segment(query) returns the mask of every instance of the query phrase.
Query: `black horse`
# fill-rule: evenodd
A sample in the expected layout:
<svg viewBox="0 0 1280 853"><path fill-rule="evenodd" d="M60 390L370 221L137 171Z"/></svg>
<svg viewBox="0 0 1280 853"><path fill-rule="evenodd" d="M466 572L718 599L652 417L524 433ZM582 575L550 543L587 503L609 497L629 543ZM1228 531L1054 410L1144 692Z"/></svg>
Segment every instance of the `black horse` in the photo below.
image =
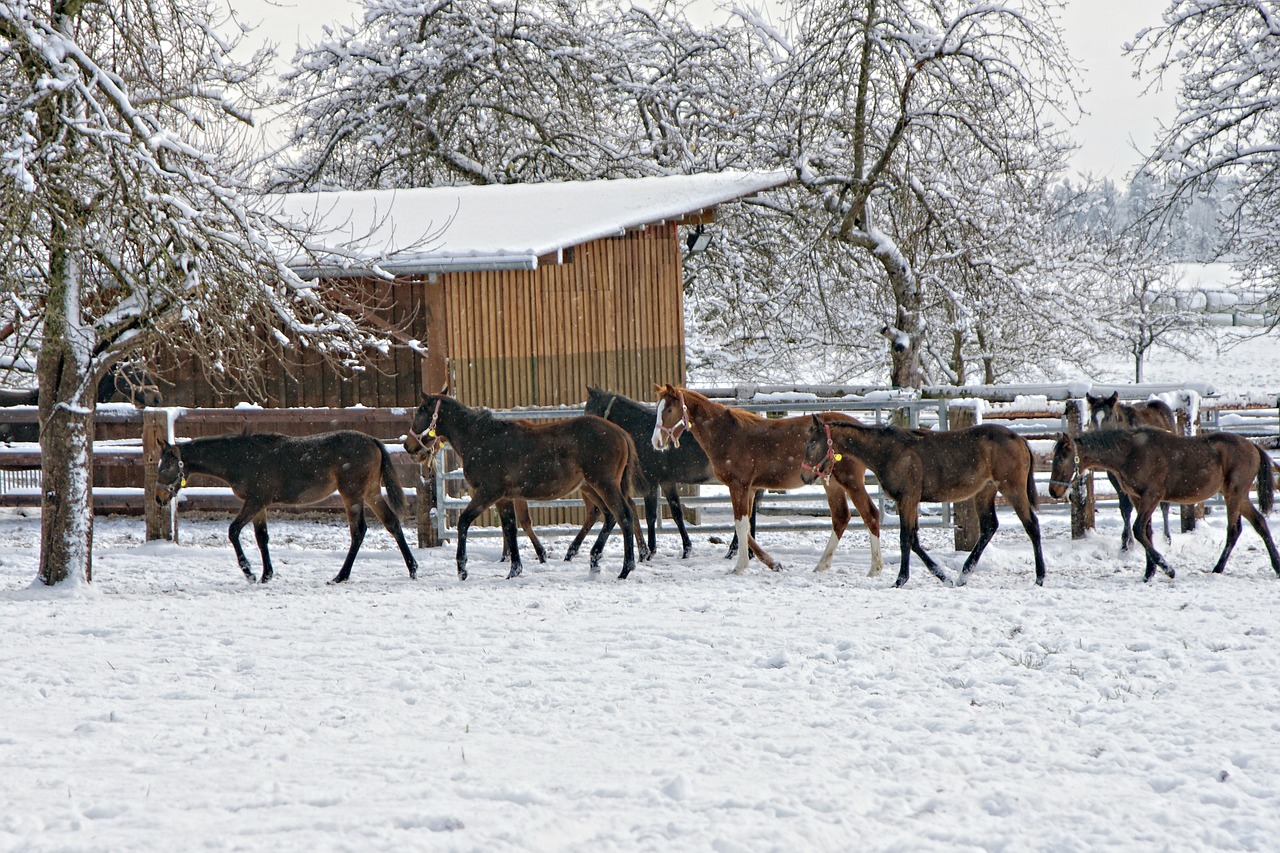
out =
<svg viewBox="0 0 1280 853"><path fill-rule="evenodd" d="M357 431L335 431L300 438L270 433L200 438L177 444L164 443L158 468L156 500L165 505L186 485L188 474L207 474L227 482L244 504L227 531L241 569L250 583L256 579L240 543L240 532L251 518L263 563L261 582L265 583L274 575L268 549L267 508L274 504L314 504L338 490L346 509L352 541L342 567L331 583L346 582L367 529L364 511L366 503L396 540L412 579L416 577L418 566L405 539L398 516L405 510L405 495L385 447L378 440Z"/></svg>

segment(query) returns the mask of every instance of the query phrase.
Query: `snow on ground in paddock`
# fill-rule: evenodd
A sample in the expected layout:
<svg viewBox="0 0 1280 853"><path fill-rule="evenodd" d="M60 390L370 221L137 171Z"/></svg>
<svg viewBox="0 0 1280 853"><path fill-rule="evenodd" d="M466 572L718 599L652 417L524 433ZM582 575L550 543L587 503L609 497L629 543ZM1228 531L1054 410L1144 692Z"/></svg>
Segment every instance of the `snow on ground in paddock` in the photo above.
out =
<svg viewBox="0 0 1280 853"><path fill-rule="evenodd" d="M695 558L678 560L673 536L663 536L658 557L621 583L616 537L599 576L559 560L568 540L552 539L553 562L506 582L495 539L473 540L470 581L455 580L452 548L417 551L423 569L412 583L388 534L371 528L349 585L330 587L348 543L341 522L273 519L270 530L278 577L265 587L244 584L225 536L226 521L182 521L182 545L144 544L139 519L99 520L92 588L34 588L39 524L33 515L0 510L0 696L0 851L302 850L581 851L638 850L1272 850L1280 832L1280 586L1253 531L1245 529L1225 575L1208 575L1224 541L1220 512L1164 549L1179 577L1141 584L1142 558L1118 551L1118 514L1104 507L1094 536L1072 542L1063 515L1044 513L1047 587L1033 586L1030 546L1008 514L968 587L944 587L914 562L909 586L895 590L896 530L885 534L886 573L867 579L868 537L851 531L828 575L811 573L827 534L800 531L761 537L787 570L728 576L722 548L695 531ZM1152 383L1188 377L1227 389L1274 388L1275 339L1195 362L1158 356L1147 366ZM953 576L962 561L943 529L924 529L921 538Z"/></svg>
<svg viewBox="0 0 1280 853"><path fill-rule="evenodd" d="M411 583L388 534L371 530L348 586L327 586L346 549L345 527L322 521L275 519L271 528L277 576L267 587L244 584L225 539L225 521L183 521L182 545L142 543L140 520L112 518L96 526L94 587L55 591L32 587L39 521L9 510L0 523L0 690L7 699L0 734L0 850L575 850L1270 849L1280 834L1280 656L1276 656L1280 587L1253 532L1245 531L1225 576L1206 575L1223 541L1219 515L1166 549L1180 575L1141 584L1141 558L1118 552L1118 519L1105 518L1093 538L1071 542L1062 516L1045 517L1047 586L1032 586L1030 544L1009 516L967 588L944 587L916 565L908 587L892 589L897 540L886 535L886 573L867 579L868 537L851 531L830 574L812 574L825 534L765 534L763 543L786 562L785 572L728 576L723 547L695 534L695 558L681 562L664 535L657 558L620 583L616 537L599 576L558 559L568 540L551 539L552 562L507 582L495 539L473 541L470 581L456 581L451 549L420 550L421 576ZM936 528L923 537L953 575L962 560Z"/></svg>

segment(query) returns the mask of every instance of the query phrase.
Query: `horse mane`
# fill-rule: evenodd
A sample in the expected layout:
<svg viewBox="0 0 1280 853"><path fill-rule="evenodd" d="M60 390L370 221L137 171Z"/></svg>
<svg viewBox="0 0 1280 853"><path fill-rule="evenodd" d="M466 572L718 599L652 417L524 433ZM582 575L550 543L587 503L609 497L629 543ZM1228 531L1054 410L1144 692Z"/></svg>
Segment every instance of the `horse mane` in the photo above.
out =
<svg viewBox="0 0 1280 853"><path fill-rule="evenodd" d="M1074 441L1089 450L1094 451L1109 451L1128 448L1132 446L1132 438L1135 433L1144 430L1154 430L1149 427L1143 427L1136 430L1130 429L1109 429L1084 432L1073 437Z"/></svg>

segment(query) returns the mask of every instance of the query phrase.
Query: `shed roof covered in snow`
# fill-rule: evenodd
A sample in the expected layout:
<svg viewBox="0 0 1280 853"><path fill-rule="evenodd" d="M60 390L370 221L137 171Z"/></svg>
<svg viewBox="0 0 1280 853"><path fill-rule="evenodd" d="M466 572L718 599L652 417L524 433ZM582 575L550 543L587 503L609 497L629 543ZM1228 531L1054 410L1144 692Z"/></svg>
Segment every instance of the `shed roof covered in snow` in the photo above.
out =
<svg viewBox="0 0 1280 853"><path fill-rule="evenodd" d="M402 275L490 269L536 269L539 259L596 239L621 235L644 226L676 220L788 183L793 175L784 171L762 172L729 171L695 175L530 184L440 187L391 190L292 193L273 196L282 220L311 232L310 255L296 254L288 263L304 275L361 275L375 265L384 272Z"/></svg>

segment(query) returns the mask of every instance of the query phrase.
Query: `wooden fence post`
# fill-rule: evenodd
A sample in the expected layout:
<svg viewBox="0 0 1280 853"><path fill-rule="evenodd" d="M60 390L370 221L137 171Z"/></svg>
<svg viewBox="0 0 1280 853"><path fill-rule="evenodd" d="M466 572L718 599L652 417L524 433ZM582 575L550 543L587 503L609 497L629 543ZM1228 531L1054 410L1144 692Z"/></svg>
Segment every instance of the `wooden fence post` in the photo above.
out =
<svg viewBox="0 0 1280 853"><path fill-rule="evenodd" d="M952 513L954 532L954 546L957 551L971 551L978 543L981 532L978 514L974 498L952 504ZM950 430L959 430L975 426L978 422L978 406L982 401L972 401L973 404L957 405L948 409L948 422Z"/></svg>
<svg viewBox="0 0 1280 853"><path fill-rule="evenodd" d="M417 466L418 476L416 486L416 516L419 548L438 547L442 545L438 530L436 517L438 512L436 493L436 481L435 462L429 463L422 463Z"/></svg>
<svg viewBox="0 0 1280 853"><path fill-rule="evenodd" d="M1095 525L1095 507L1092 472L1081 472L1068 491L1068 497L1071 508L1071 527L1073 539L1082 539ZM1068 399L1065 404L1065 417L1068 435L1075 438L1083 432L1087 417L1087 402L1082 399Z"/></svg>
<svg viewBox="0 0 1280 853"><path fill-rule="evenodd" d="M169 411L165 409L147 409L142 411L142 446L144 493L143 500L146 532L145 541L159 540L176 541L177 530L176 511L173 503L161 506L156 500L157 473L162 444L169 439Z"/></svg>
<svg viewBox="0 0 1280 853"><path fill-rule="evenodd" d="M1200 427L1199 395L1194 391L1180 392L1175 414L1178 435L1191 436L1199 433ZM1205 513L1204 503L1180 506L1181 524L1180 528L1182 532L1194 531L1198 519L1203 518Z"/></svg>

